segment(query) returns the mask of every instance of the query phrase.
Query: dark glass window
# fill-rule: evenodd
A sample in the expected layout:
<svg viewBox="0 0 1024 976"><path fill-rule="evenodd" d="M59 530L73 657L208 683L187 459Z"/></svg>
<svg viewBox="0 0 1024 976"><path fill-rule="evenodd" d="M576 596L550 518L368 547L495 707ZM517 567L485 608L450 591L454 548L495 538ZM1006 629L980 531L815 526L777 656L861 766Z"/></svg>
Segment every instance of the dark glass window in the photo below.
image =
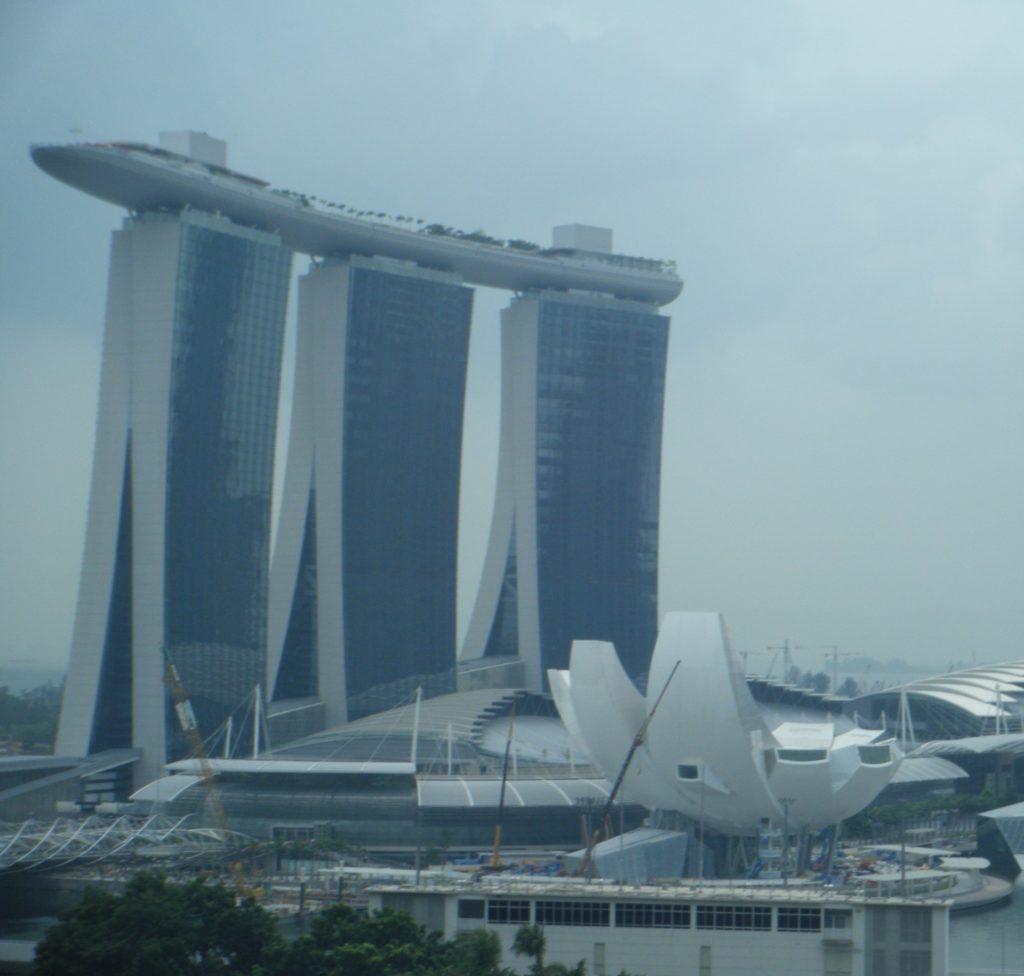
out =
<svg viewBox="0 0 1024 976"><path fill-rule="evenodd" d="M866 765L883 765L891 762L891 751L889 745L870 745L858 747L859 756L862 763Z"/></svg>
<svg viewBox="0 0 1024 976"><path fill-rule="evenodd" d="M543 299L539 301L535 460L538 581L542 667L566 668L573 639L599 639L613 642L627 672L634 677L645 671L656 635L657 547L662 411L668 319L643 310L608 304Z"/></svg>
<svg viewBox="0 0 1024 976"><path fill-rule="evenodd" d="M814 908L780 907L778 911L778 922L777 926L779 931L817 932L822 930L822 909Z"/></svg>
<svg viewBox="0 0 1024 976"><path fill-rule="evenodd" d="M818 762L827 760L827 751L822 749L804 749L789 748L776 750L779 761L796 762Z"/></svg>
<svg viewBox="0 0 1024 976"><path fill-rule="evenodd" d="M453 669L456 640L456 557L464 391L473 290L438 278L353 266L351 270L344 370L342 544L346 685L350 700L350 718L359 717L367 690L418 676L440 675Z"/></svg>
<svg viewBox="0 0 1024 976"><path fill-rule="evenodd" d="M628 902L615 904L615 923L617 927L672 928L689 928L691 911L689 904L657 903L635 903Z"/></svg>
<svg viewBox="0 0 1024 976"><path fill-rule="evenodd" d="M530 924L530 904L528 900L506 899L489 899L487 903L487 921L492 923L505 924Z"/></svg>
<svg viewBox="0 0 1024 976"><path fill-rule="evenodd" d="M458 899L458 917L461 919L483 919L485 904L483 899Z"/></svg>
<svg viewBox="0 0 1024 976"><path fill-rule="evenodd" d="M538 900L535 905L536 924L544 925L585 926L608 926L610 917L610 905L606 902L562 901Z"/></svg>
<svg viewBox="0 0 1024 976"><path fill-rule="evenodd" d="M768 906L716 904L714 905L697 905L697 928L702 929L747 930L767 931L771 929L772 909Z"/></svg>
<svg viewBox="0 0 1024 976"><path fill-rule="evenodd" d="M734 918L735 929L762 930L771 930L771 908L767 906L744 906L735 906Z"/></svg>
<svg viewBox="0 0 1024 976"><path fill-rule="evenodd" d="M229 222L199 214L181 216L170 387L165 524L165 631L167 648L188 693L204 736L210 733L264 678L271 497L279 379L291 254L269 235L234 227ZM176 721L168 715L171 754L185 751Z"/></svg>

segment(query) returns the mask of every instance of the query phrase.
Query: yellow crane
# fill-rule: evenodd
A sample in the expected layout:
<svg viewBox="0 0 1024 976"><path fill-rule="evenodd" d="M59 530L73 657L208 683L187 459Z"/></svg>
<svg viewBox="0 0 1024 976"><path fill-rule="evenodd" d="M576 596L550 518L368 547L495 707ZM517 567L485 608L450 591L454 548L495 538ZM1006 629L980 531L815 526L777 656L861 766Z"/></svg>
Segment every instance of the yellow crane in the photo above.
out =
<svg viewBox="0 0 1024 976"><path fill-rule="evenodd" d="M216 780L216 775L198 727L196 717L183 682L166 648L162 648L165 664L165 679L172 701L178 722L192 756L199 765L201 780L207 796L210 811L224 843L228 842L231 831ZM243 869L238 860L232 859L228 864L236 894L239 899L258 896L260 890L247 885Z"/></svg>
<svg viewBox="0 0 1024 976"><path fill-rule="evenodd" d="M513 700L511 709L502 769L502 774L493 849L490 864L491 870L500 871L508 867L501 860L501 845L504 809L510 754L515 733L516 709L516 702Z"/></svg>

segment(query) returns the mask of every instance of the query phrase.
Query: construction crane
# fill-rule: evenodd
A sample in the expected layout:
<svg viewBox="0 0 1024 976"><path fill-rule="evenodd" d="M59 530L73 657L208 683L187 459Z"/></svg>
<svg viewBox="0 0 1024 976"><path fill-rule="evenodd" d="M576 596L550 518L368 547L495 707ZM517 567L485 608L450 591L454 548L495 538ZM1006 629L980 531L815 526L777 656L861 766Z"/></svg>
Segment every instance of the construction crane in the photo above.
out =
<svg viewBox="0 0 1024 976"><path fill-rule="evenodd" d="M596 824L589 836L584 856L577 872L578 876L586 876L589 869L594 849L603 825L607 823L614 803L636 751L644 744L650 724L681 662L677 660L663 686L654 704L635 735Z"/></svg>
<svg viewBox="0 0 1024 976"><path fill-rule="evenodd" d="M492 855L489 868L496 871L504 870L505 866L501 859L501 843L504 809L509 762L514 736L516 713L516 703L513 699L504 755L499 800Z"/></svg>
<svg viewBox="0 0 1024 976"><path fill-rule="evenodd" d="M227 843L231 830L216 781L216 775L199 729L196 717L183 682L166 648L162 648L165 664L165 679L179 724L191 754L198 764L201 778L208 800L208 805L223 842ZM260 890L248 886L240 863L233 859L228 864L237 899L256 897Z"/></svg>

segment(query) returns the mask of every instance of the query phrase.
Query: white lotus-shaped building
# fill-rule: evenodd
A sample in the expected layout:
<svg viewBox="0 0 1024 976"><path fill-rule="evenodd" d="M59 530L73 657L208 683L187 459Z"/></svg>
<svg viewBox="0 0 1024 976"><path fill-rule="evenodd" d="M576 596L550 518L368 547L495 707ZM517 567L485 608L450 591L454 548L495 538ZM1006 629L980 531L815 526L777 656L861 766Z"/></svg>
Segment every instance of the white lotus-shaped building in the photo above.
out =
<svg viewBox="0 0 1024 976"><path fill-rule="evenodd" d="M568 671L548 671L551 689L566 729L609 779L615 780L638 733L663 691L664 695L629 766L622 788L624 798L652 809L677 811L726 834L753 835L766 820L793 830L822 828L851 816L868 804L890 780L900 760L892 738L884 731L854 728L838 732L833 722L770 721L753 699L729 642L721 614L691 612L666 614L652 657L645 699L625 673L610 642L575 641Z"/></svg>

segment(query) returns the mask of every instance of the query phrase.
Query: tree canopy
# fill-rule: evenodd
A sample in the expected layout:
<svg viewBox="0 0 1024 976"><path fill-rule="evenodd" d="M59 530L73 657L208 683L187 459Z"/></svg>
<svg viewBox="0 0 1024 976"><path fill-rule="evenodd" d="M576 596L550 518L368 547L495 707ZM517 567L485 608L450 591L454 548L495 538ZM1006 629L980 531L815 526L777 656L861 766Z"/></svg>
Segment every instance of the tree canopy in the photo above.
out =
<svg viewBox="0 0 1024 976"><path fill-rule="evenodd" d="M236 904L233 893L221 886L195 881L180 885L155 872L136 875L120 896L89 888L81 901L64 915L37 946L35 976L229 976L496 976L511 976L501 965L501 944L496 933L483 929L445 941L438 932L429 932L406 914L389 910L367 915L340 903L313 917L309 933L289 943L278 935L273 917L251 899Z"/></svg>
<svg viewBox="0 0 1024 976"><path fill-rule="evenodd" d="M170 976L255 976L282 948L272 917L251 900L236 906L233 895L224 888L196 881L185 885L173 885L161 874L143 873L135 876L120 896L89 888L78 905L62 915L59 923L50 929L38 946L34 973L38 976Z"/></svg>
<svg viewBox="0 0 1024 976"><path fill-rule="evenodd" d="M89 888L82 900L51 928L37 948L35 976L301 976L515 976L501 965L502 947L497 932L483 927L447 941L437 932L429 932L409 915L388 909L369 915L340 903L313 917L309 933L289 942L279 936L273 917L250 898L239 903L225 887L198 881L176 885L158 872L135 875L120 896ZM515 936L514 953L529 957L533 976L586 976L583 961L572 967L544 962L546 937L541 926L523 925Z"/></svg>
<svg viewBox="0 0 1024 976"><path fill-rule="evenodd" d="M0 739L17 743L21 748L28 749L39 746L52 747L55 737L62 692L62 685L50 683L14 694L7 686L0 685Z"/></svg>

